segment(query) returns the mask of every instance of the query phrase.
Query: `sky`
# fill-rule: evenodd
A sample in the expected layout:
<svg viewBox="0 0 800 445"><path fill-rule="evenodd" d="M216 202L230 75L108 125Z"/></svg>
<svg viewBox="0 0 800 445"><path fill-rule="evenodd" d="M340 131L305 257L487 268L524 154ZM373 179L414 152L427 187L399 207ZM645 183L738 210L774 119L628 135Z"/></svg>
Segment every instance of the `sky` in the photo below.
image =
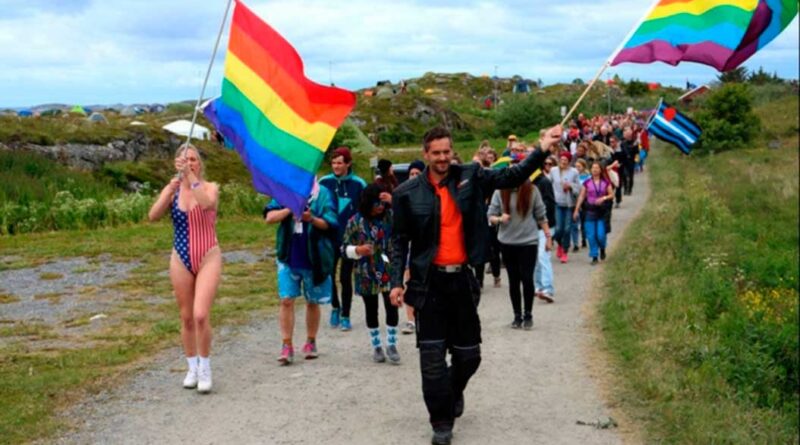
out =
<svg viewBox="0 0 800 445"><path fill-rule="evenodd" d="M316 82L357 89L375 85L376 80L398 80L421 76L428 71L448 73L459 72L541 79L547 84L591 78L649 8L650 1L617 0L503 1L488 0L392 1L244 0L248 5L292 43L304 60L307 76ZM46 103L88 104L161 103L198 98L227 0L0 0L0 107L20 107ZM610 68L604 78L617 74L624 79L634 78L671 85L700 84L715 80L717 73L713 68L687 63L674 67L659 63L647 65L627 64ZM744 64L748 69L762 68L785 78L798 78L798 18L781 35ZM212 70L205 97L219 95L227 36L227 27Z"/></svg>

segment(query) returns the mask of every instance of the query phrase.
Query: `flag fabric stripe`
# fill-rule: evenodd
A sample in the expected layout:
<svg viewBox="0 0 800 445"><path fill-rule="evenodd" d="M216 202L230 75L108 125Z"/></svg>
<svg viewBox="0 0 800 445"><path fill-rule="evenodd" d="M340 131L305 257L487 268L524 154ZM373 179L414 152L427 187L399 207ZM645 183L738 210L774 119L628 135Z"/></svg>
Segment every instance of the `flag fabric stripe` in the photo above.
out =
<svg viewBox="0 0 800 445"><path fill-rule="evenodd" d="M349 113L349 108L345 105L335 103L329 104L324 101L312 103L311 99L318 99L312 97L295 78L288 74L273 58L271 54L237 26L232 26L229 46L230 52L236 55L240 61L249 67L261 78L270 78L272 87L285 103L289 106L300 116L308 122L319 121L334 126L345 116ZM321 95L325 96L326 92L323 90Z"/></svg>
<svg viewBox="0 0 800 445"><path fill-rule="evenodd" d="M286 39L256 15L240 1L237 0L233 20L233 24L261 45L272 57L276 65L280 67L307 91L313 102L335 105L347 104L354 99L353 93L346 90L319 85L305 77L302 58ZM345 118L349 112L342 115L341 119Z"/></svg>
<svg viewBox="0 0 800 445"><path fill-rule="evenodd" d="M648 124L647 129L661 139L674 145L687 155L691 152L691 146L695 144L703 132L698 125L692 120L662 101L656 113ZM668 119L667 113L671 115Z"/></svg>
<svg viewBox="0 0 800 445"><path fill-rule="evenodd" d="M682 128L667 121L664 117L660 115L656 115L655 118L659 126L665 127L667 129L673 134L680 137L684 140L689 144L693 144L696 140L695 138L685 132L684 132Z"/></svg>
<svg viewBox="0 0 800 445"><path fill-rule="evenodd" d="M690 153L689 148L685 146L685 143L679 139L674 137L663 129L656 125L651 125L648 129L653 134L661 139L674 145L680 149L683 153L688 154Z"/></svg>
<svg viewBox="0 0 800 445"><path fill-rule="evenodd" d="M685 132L692 134L696 140L699 138L702 132L698 124L692 120L682 113L675 110L676 112L674 117L672 121L683 128ZM662 115L670 106L662 101L659 110Z"/></svg>
<svg viewBox="0 0 800 445"><path fill-rule="evenodd" d="M659 61L672 65L685 61L709 65L720 71L732 70L740 65L773 39L792 22L798 11L798 1L776 0L660 0L611 61L611 66L623 63L650 63Z"/></svg>
<svg viewBox="0 0 800 445"><path fill-rule="evenodd" d="M337 129L355 105L356 98L353 93L342 89L320 85L305 77L303 62L296 50L278 33L246 7L240 0L236 0L223 81L221 97L213 100L205 107L204 113L217 129L236 150L251 173L255 189L270 196L297 215L303 211L313 184L315 174L323 160L325 152Z"/></svg>
<svg viewBox="0 0 800 445"><path fill-rule="evenodd" d="M266 119L270 120L275 127L308 143L324 153L328 144L335 134L336 129L328 124L324 123L309 123L293 111L273 89L237 58L234 53L229 53L225 68L225 79L235 86L247 98L258 98L258 105L254 104Z"/></svg>
<svg viewBox="0 0 800 445"><path fill-rule="evenodd" d="M293 135L285 132L276 127L270 120L265 118L251 101L231 83L224 79L223 84L224 93L220 104L236 111L245 125L242 129L248 131L247 137L255 140L262 147L281 157L286 161L312 173L317 170L311 168L315 161L319 158L320 150Z"/></svg>
<svg viewBox="0 0 800 445"><path fill-rule="evenodd" d="M255 140L251 136L242 117L239 112L220 101L213 101L205 111L211 122L235 148L245 165L251 173L253 185L255 189L270 196L283 196L282 205L291 208L295 206L304 206L307 198L297 190L302 190L306 183L310 187L314 179L314 174L287 161L262 146Z"/></svg>

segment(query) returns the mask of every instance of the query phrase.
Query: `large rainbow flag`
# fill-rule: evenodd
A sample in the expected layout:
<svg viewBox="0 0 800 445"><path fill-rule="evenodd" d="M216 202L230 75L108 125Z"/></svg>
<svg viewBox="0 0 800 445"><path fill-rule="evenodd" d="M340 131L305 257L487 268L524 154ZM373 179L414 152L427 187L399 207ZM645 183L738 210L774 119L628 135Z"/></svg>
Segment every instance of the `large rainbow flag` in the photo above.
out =
<svg viewBox="0 0 800 445"><path fill-rule="evenodd" d="M237 0L232 22L220 97L211 101L204 109L204 113L217 129L236 150L251 173L254 187L259 192L269 195L296 214L300 214L306 205L317 170L336 131L355 105L356 96L350 91L317 84L305 77L302 59L291 44L241 2Z"/></svg>
<svg viewBox="0 0 800 445"><path fill-rule="evenodd" d="M685 61L701 63L712 66L720 71L728 71L736 68L780 34L792 21L798 13L798 0L659 0L612 61L611 66L627 62L642 63L662 62L672 65Z"/></svg>

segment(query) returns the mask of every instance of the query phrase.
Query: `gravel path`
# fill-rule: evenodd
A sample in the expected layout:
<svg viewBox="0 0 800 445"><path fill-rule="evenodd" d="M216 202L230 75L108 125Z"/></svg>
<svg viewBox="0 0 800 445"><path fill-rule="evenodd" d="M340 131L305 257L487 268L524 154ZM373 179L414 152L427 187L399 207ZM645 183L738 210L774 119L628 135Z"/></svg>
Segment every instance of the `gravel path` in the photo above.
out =
<svg viewBox="0 0 800 445"><path fill-rule="evenodd" d="M401 336L399 348L404 360L399 366L372 363L363 318L363 303L356 298L353 307L354 330L346 334L323 326L318 341L322 357L313 361L298 360L290 367L278 367L275 360L280 342L275 316L217 337L213 356L214 392L206 397L180 387L185 364L177 347L167 352L131 379L119 382L119 388L86 401L65 414L76 422L77 430L60 438L57 443L79 443L320 444L429 444L430 430L421 394L419 367L413 336ZM483 363L465 391L466 411L456 424L454 444L518 443L523 444L622 444L620 430L578 425L577 421L592 422L611 413L600 398L597 383L589 375L586 351L590 333L582 308L588 299L592 274L603 269L591 266L584 249L566 265L554 264L557 291L555 304L535 304L534 312L535 328L531 331L513 331L508 327L512 316L506 288L487 288L480 306L483 329ZM644 203L648 186L647 175L637 175L634 196L625 197L622 208L614 210L612 244ZM300 304L295 342L302 343L304 324Z"/></svg>

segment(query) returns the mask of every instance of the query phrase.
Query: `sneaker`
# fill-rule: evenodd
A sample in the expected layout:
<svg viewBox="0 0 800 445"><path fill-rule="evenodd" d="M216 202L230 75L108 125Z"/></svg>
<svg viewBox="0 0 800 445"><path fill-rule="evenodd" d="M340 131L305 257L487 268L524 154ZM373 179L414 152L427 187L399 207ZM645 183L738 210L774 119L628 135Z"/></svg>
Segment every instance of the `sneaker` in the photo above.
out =
<svg viewBox="0 0 800 445"><path fill-rule="evenodd" d="M379 346L374 348L372 358L374 362L378 363L382 363L386 361L386 357L384 353L383 348Z"/></svg>
<svg viewBox="0 0 800 445"><path fill-rule="evenodd" d="M588 247L587 246L587 242L584 238L581 243L581 247L584 248Z"/></svg>
<svg viewBox="0 0 800 445"><path fill-rule="evenodd" d="M605 260L606 258L606 253L605 249L600 249L600 260Z"/></svg>
<svg viewBox="0 0 800 445"><path fill-rule="evenodd" d="M593 257L591 263L593 265L597 265L598 263L598 259L597 257Z"/></svg>
<svg viewBox="0 0 800 445"><path fill-rule="evenodd" d="M402 334L407 335L415 333L415 323L412 321L407 321L401 331Z"/></svg>
<svg viewBox="0 0 800 445"><path fill-rule="evenodd" d="M560 257L561 261L562 264L566 264L568 261L568 253L565 251L564 251L562 256Z"/></svg>
<svg viewBox="0 0 800 445"><path fill-rule="evenodd" d="M315 359L319 356L318 355L316 344L314 343L307 342L303 347L302 351L306 360Z"/></svg>
<svg viewBox="0 0 800 445"><path fill-rule="evenodd" d="M340 330L345 332L349 331L353 328L352 327L349 317L342 317L340 323Z"/></svg>
<svg viewBox="0 0 800 445"><path fill-rule="evenodd" d="M400 364L399 363L401 359L398 351L396 345L389 345L386 350L386 354L390 362L390 363L395 364Z"/></svg>
<svg viewBox="0 0 800 445"><path fill-rule="evenodd" d="M533 327L533 322L532 318L533 317L529 318L526 317L523 322L522 326L524 330L531 330Z"/></svg>
<svg viewBox="0 0 800 445"><path fill-rule="evenodd" d="M542 292L542 293L539 294L539 297L542 301L543 300L548 303L553 303L554 301L553 296L547 293Z"/></svg>
<svg viewBox="0 0 800 445"><path fill-rule="evenodd" d="M577 244L573 247L572 251L573 253L575 252L579 252L580 249L578 245Z"/></svg>
<svg viewBox="0 0 800 445"><path fill-rule="evenodd" d="M332 328L336 328L339 326L340 322L340 310L339 308L335 308L331 310L330 321L330 325Z"/></svg>
<svg viewBox="0 0 800 445"><path fill-rule="evenodd" d="M212 376L210 368L206 368L200 367L198 370L198 376L197 391L200 393L206 394L210 392L212 388Z"/></svg>
<svg viewBox="0 0 800 445"><path fill-rule="evenodd" d="M515 318L512 322L511 324L511 328L514 329L521 329L522 327L522 319L520 318Z"/></svg>
<svg viewBox="0 0 800 445"><path fill-rule="evenodd" d="M557 258L562 259L564 252L563 247L560 245L558 245L556 254ZM563 260L562 261L563 263Z"/></svg>
<svg viewBox="0 0 800 445"><path fill-rule="evenodd" d="M198 381L198 374L196 369L190 369L187 373L183 381L183 387L187 389L193 389L197 387Z"/></svg>
<svg viewBox="0 0 800 445"><path fill-rule="evenodd" d="M294 354L294 347L287 345L283 345L281 349L281 353L278 359L281 365L285 366L290 364L293 362Z"/></svg>
<svg viewBox="0 0 800 445"><path fill-rule="evenodd" d="M433 435L431 441L432 445L450 445L452 441L453 435L452 431L452 427L434 427Z"/></svg>
<svg viewBox="0 0 800 445"><path fill-rule="evenodd" d="M620 202L618 202L615 204L615 208L620 208Z"/></svg>

